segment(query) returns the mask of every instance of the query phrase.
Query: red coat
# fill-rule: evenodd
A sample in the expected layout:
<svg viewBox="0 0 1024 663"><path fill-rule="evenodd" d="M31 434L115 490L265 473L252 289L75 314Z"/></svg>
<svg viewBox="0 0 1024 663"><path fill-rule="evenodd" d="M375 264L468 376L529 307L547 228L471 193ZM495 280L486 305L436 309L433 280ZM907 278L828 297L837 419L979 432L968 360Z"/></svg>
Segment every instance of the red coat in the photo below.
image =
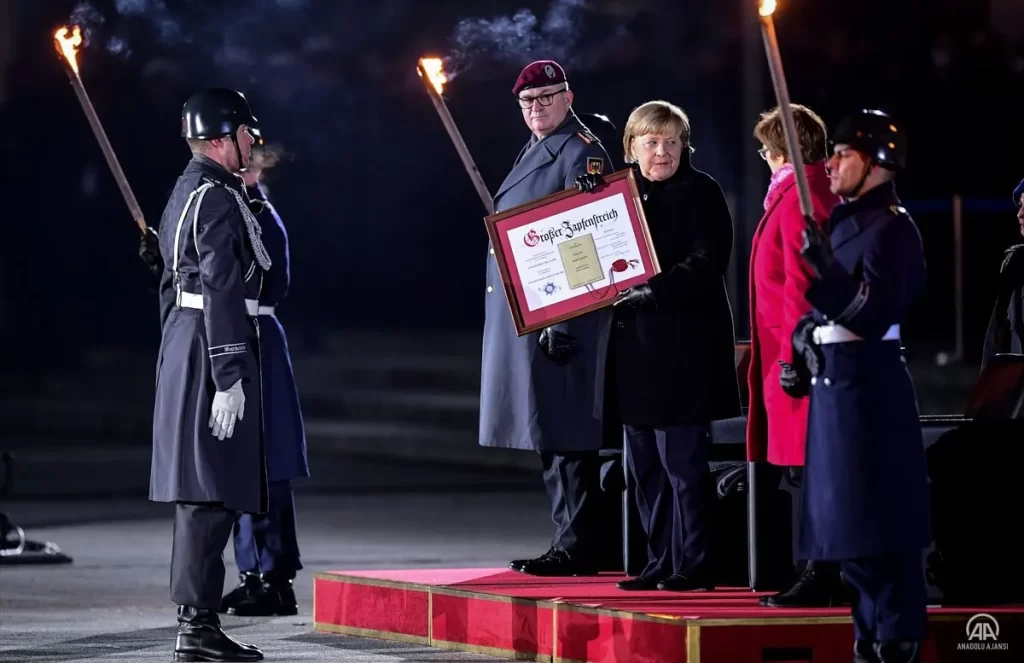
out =
<svg viewBox="0 0 1024 663"><path fill-rule="evenodd" d="M750 256L749 278L751 335L751 358L748 375L750 401L747 419L747 456L750 461L767 461L776 465L804 466L808 405L808 398L795 399L784 393L779 382L779 360L792 364L791 336L797 322L811 307L804 297L810 278L809 269L800 254L804 224L795 177L790 174L773 193L753 238ZM823 161L805 166L815 220L824 225L839 198L831 193Z"/></svg>

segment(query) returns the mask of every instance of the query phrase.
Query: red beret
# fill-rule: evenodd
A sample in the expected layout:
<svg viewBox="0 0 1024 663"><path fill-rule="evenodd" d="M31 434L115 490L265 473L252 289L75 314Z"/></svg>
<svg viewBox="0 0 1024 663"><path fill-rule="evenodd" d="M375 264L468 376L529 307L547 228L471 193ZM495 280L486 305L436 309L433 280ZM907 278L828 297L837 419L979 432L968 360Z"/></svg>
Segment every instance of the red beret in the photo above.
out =
<svg viewBox="0 0 1024 663"><path fill-rule="evenodd" d="M539 60L531 63L524 68L513 86L513 94L517 96L524 89L567 83L565 72L561 65L552 60Z"/></svg>

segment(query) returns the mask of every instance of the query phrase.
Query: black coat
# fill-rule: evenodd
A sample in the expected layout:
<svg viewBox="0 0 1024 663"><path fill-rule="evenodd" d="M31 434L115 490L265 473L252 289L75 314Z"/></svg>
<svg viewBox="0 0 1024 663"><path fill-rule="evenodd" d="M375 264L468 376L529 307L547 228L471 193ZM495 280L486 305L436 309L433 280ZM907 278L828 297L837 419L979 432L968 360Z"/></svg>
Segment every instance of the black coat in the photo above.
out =
<svg viewBox="0 0 1024 663"><path fill-rule="evenodd" d="M1019 354L1024 352L1024 278L1024 251L1020 250L1024 244L1018 244L1007 249L1001 266L997 287L997 296L990 319L984 343L982 365L987 364L996 353L1012 353Z"/></svg>
<svg viewBox="0 0 1024 663"><path fill-rule="evenodd" d="M229 509L252 513L267 511L267 477L262 443L261 370L256 317L248 311L246 300L258 300L265 273L257 260L240 206L245 205L241 180L205 157L195 156L178 179L162 217L159 229L160 250L166 262L160 286L162 331L156 376L150 492L150 500L169 502L217 502ZM215 392L227 390L240 379L245 397L244 418L237 422L231 439L217 440L208 424ZM178 306L177 283L182 292L202 296L202 309ZM174 275L176 242L178 249L178 279Z"/></svg>
<svg viewBox="0 0 1024 663"><path fill-rule="evenodd" d="M648 227L662 271L648 282L655 301L639 309L620 305L615 307L608 350L615 396L623 424L658 427L706 423L741 415L739 384L735 367L735 340L733 318L725 280L733 242L733 223L723 192L714 178L692 167L684 153L684 162L670 179L649 183L634 165Z"/></svg>

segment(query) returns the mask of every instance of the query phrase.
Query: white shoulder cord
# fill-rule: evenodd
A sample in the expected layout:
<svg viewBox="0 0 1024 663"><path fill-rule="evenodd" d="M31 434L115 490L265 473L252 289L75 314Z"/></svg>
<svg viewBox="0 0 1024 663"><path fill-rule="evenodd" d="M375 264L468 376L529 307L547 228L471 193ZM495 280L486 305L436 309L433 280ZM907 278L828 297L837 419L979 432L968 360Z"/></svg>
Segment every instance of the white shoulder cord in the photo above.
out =
<svg viewBox="0 0 1024 663"><path fill-rule="evenodd" d="M176 227L175 236L175 245L173 267L174 278L177 295L177 303L180 304L181 289L178 271L181 247L180 244L180 236L183 224L190 206L197 195L199 196L193 220L193 233L194 241L196 241L196 223L202 199L207 191L214 185L211 183L207 182L191 193L183 209ZM197 252L198 250L198 243L196 242Z"/></svg>

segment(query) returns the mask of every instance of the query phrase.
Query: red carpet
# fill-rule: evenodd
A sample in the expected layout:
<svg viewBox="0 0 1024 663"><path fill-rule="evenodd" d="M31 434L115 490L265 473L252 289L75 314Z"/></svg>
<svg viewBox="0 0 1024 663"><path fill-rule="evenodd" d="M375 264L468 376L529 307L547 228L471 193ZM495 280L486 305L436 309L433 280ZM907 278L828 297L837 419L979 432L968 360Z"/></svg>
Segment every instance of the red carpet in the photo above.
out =
<svg viewBox="0 0 1024 663"><path fill-rule="evenodd" d="M436 570L338 571L315 573L314 614L315 630L387 639L524 660L599 663L623 662L648 663L852 661L853 632L848 608L783 610L763 608L757 602L759 595L746 588L722 589L705 593L623 592L614 585L623 575L550 579L530 577L505 569L444 569ZM1024 610L1024 607L930 608L930 632L921 663L956 661L1024 661ZM999 630L991 629L985 639L968 637L968 621L979 612L989 615L973 622L993 620Z"/></svg>

